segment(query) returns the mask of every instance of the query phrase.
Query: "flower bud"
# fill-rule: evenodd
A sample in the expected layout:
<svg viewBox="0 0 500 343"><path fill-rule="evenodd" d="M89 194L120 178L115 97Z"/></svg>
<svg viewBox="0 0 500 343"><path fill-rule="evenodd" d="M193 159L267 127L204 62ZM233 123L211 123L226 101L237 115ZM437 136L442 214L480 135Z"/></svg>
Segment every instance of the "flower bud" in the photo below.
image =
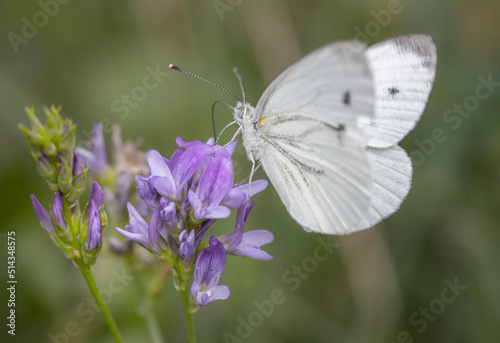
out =
<svg viewBox="0 0 500 343"><path fill-rule="evenodd" d="M101 246L101 242L102 224L100 215L96 208L95 204L92 199L90 202L91 207L89 220L88 221L88 225L87 238L85 242L85 251L89 252Z"/></svg>
<svg viewBox="0 0 500 343"><path fill-rule="evenodd" d="M40 222L41 224L48 233L52 235L55 235L55 233L49 214L45 209L40 203L36 197L33 193L30 197L35 214Z"/></svg>
<svg viewBox="0 0 500 343"><path fill-rule="evenodd" d="M48 157L45 153L40 153L37 158L37 168L40 175L50 183L57 183L57 170Z"/></svg>
<svg viewBox="0 0 500 343"><path fill-rule="evenodd" d="M60 168L57 182L60 190L65 194L69 193L72 187L73 183L73 178L72 171L73 169L70 162L66 160L62 160L62 165Z"/></svg>
<svg viewBox="0 0 500 343"><path fill-rule="evenodd" d="M33 157L38 161L40 152L44 154L53 162L58 157L64 160L68 160L73 155L71 155L75 147L75 127L70 119L63 119L59 114L60 108L52 107L49 109L44 107L44 111L47 118L47 124L42 124L35 114L33 108L27 108L26 111L30 119L31 125L30 129L23 125L19 125L19 129L27 138Z"/></svg>
<svg viewBox="0 0 500 343"><path fill-rule="evenodd" d="M70 244L72 241L72 235L67 226L67 221L72 220L69 218L65 218L64 204L64 200L63 195L61 191L57 191L55 197L52 207L51 212L52 219L55 229L56 234L60 239L60 240L66 244Z"/></svg>
<svg viewBox="0 0 500 343"><path fill-rule="evenodd" d="M75 202L82 195L86 188L86 177L88 170L85 166L82 159L80 158L78 154L74 153L73 156L73 168L72 172L73 178L72 188L68 196L68 200L71 202Z"/></svg>

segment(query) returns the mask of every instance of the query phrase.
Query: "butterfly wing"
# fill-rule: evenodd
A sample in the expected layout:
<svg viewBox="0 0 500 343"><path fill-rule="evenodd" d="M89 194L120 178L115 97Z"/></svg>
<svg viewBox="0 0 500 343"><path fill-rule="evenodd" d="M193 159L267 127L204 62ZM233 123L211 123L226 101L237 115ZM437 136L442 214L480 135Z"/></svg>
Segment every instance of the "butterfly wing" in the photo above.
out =
<svg viewBox="0 0 500 343"><path fill-rule="evenodd" d="M407 35L388 40L374 45L367 49L366 53L373 76L376 96L375 105L375 116L371 118L361 117L359 121L359 127L371 136L367 146L382 148L389 147L398 143L407 133L413 129L424 111L434 80L437 60L436 49L431 37L424 35Z"/></svg>
<svg viewBox="0 0 500 343"><path fill-rule="evenodd" d="M272 82L263 94L255 109L259 120L268 116L280 114L291 114L300 115L323 121L332 125L342 124L346 126L355 126L358 117L362 115L369 117L373 116L374 110L374 88L370 69L365 54L365 48L363 44L355 41L346 41L329 44L311 53L289 67Z"/></svg>
<svg viewBox="0 0 500 343"><path fill-rule="evenodd" d="M367 55L374 78L376 95L375 118L359 118L359 127L371 137L367 144L368 159L372 173L373 187L370 208L367 214L357 226L358 230L369 228L396 212L407 195L411 187L412 165L409 156L397 144L408 132L412 130L422 115L434 81L437 58L436 49L431 37L424 35L409 35L399 37L376 44L367 49Z"/></svg>
<svg viewBox="0 0 500 343"><path fill-rule="evenodd" d="M370 203L371 187L370 170L363 145L359 138L362 133L351 130L341 125L336 126L301 115L280 114L268 117L261 127L260 132L262 139L259 149L261 164L290 214L305 230L329 234L344 234L354 231L356 225L367 211Z"/></svg>
<svg viewBox="0 0 500 343"><path fill-rule="evenodd" d="M368 160L370 166L373 185L370 204L370 208L361 221L357 223L355 231L367 229L373 226L391 215L398 210L401 204L406 197L411 187L412 171L411 161L405 150L396 145L385 149L367 148Z"/></svg>
<svg viewBox="0 0 500 343"><path fill-rule="evenodd" d="M365 150L366 136L357 129L357 118L361 115L371 117L374 111L374 91L371 73L365 55L364 46L356 42L339 42L328 45L313 52L291 66L275 79L266 90L256 106L258 139L244 141L247 151L252 151L260 162L290 214L305 230L330 234L345 234L353 231L369 207L371 191L370 172Z"/></svg>

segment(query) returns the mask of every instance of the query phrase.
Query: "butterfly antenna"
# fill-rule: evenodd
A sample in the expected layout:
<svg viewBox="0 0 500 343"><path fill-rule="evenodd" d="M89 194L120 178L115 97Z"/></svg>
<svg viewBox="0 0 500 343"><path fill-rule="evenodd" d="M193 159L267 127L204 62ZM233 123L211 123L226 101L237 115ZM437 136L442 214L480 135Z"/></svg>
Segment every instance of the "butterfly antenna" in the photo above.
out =
<svg viewBox="0 0 500 343"><path fill-rule="evenodd" d="M234 67L233 70L233 72L237 78L239 82L243 97L243 101L245 104L245 94L243 86L242 79L241 75L240 75L237 67Z"/></svg>
<svg viewBox="0 0 500 343"><path fill-rule="evenodd" d="M216 84L201 77L197 75L184 70L172 64L170 64L169 67L170 69L178 71L194 77L199 79L220 89L226 92L234 97L239 101L241 102L241 99L233 93L230 91Z"/></svg>

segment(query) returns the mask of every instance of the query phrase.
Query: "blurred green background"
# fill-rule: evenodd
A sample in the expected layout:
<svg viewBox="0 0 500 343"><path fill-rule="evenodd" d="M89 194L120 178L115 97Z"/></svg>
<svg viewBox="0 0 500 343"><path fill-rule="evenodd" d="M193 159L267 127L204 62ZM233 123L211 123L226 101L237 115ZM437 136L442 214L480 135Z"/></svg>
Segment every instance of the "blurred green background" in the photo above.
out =
<svg viewBox="0 0 500 343"><path fill-rule="evenodd" d="M223 342L225 332L240 338L227 342L500 342L500 282L500 87L493 87L490 98L473 103L480 76L500 82L500 2L496 0L346 1L185 0L85 1L20 1L0 1L0 154L1 224L0 261L2 342L52 342L48 335L63 332L70 321L76 322L80 333L67 342L112 342L100 315L88 323L76 310L91 295L77 269L56 249L33 215L28 195L34 193L46 205L52 202L52 195L39 175L16 123L29 123L23 107L34 106L40 115L43 105L63 105L62 114L73 119L77 126L77 142L85 142L94 123L120 123L125 138L144 137L143 150L155 148L167 157L175 150L175 138L206 140L212 134L210 112L213 100L234 101L230 96L195 79L171 72L134 104L124 105L121 95L130 95L152 68L167 72L169 63L175 63L239 94L239 87L231 69L237 65L243 78L247 99L255 105L268 83L289 65L307 53L331 41L366 36L370 44L408 32L432 35L438 51L437 77L427 108L417 127L401 144L416 160L412 190L398 212L375 228L345 237L334 237L335 248L329 259L310 265L319 237L326 242L327 237L305 233L289 216L272 187L255 197L256 204L247 223L247 229L269 229L275 234L275 242L265 248L276 258L266 262L229 256L221 283L230 286L231 297L202 308L194 317L199 342ZM141 297L132 281L112 298L110 307L127 342L149 342L149 337L137 309ZM162 332L167 342L187 342L180 298L169 281L155 305ZM7 254L5 232L15 230L17 239L17 328L15 337L6 334L7 299L6 286ZM127 268L121 260L103 251L94 269L98 285L104 289L113 276L109 271ZM285 300L260 322L256 303L268 300L275 289L282 291ZM443 115L464 102L475 109L459 122L446 120ZM248 175L250 166L240 145L237 154L237 182ZM299 283L286 283L287 271L304 264L310 270ZM216 123L219 130L232 119L229 110L221 106L216 111ZM239 317L247 323L249 319L256 327L242 339ZM444 142L429 144L434 129L441 128L446 136ZM39 23L35 31L24 28L27 37L22 38L25 21ZM428 155L417 145L427 141ZM232 229L231 219L223 225L220 230ZM459 284L454 297L449 284Z"/></svg>

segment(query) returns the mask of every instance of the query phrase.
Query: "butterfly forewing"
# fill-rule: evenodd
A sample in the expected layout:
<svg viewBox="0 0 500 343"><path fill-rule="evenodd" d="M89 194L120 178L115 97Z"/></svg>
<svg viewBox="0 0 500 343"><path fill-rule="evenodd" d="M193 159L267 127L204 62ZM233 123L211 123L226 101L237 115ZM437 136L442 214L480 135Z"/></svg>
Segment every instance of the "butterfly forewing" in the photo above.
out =
<svg viewBox="0 0 500 343"><path fill-rule="evenodd" d="M375 104L375 118L359 118L359 127L371 136L368 146L383 148L397 144L407 133L413 129L423 112L434 80L437 57L436 49L431 37L424 35L409 35L395 38L374 45L365 50L374 79L376 99Z"/></svg>
<svg viewBox="0 0 500 343"><path fill-rule="evenodd" d="M372 116L374 111L374 88L371 73L365 56L364 47L357 42L338 42L326 46L315 51L288 68L267 88L255 109L259 123L256 127L259 140L244 142L246 149L254 152L291 215L306 231L312 231L333 234L344 234L352 231L368 210L370 202L371 186L370 172L365 150L366 137L356 128L358 116Z"/></svg>
<svg viewBox="0 0 500 343"><path fill-rule="evenodd" d="M374 88L370 71L366 58L364 46L360 42L346 41L327 45L311 53L288 68L273 81L263 94L256 107L256 111L260 119L277 114L293 114L305 116L335 125L342 124L347 126L356 125L356 118L362 115L370 117L374 112Z"/></svg>

